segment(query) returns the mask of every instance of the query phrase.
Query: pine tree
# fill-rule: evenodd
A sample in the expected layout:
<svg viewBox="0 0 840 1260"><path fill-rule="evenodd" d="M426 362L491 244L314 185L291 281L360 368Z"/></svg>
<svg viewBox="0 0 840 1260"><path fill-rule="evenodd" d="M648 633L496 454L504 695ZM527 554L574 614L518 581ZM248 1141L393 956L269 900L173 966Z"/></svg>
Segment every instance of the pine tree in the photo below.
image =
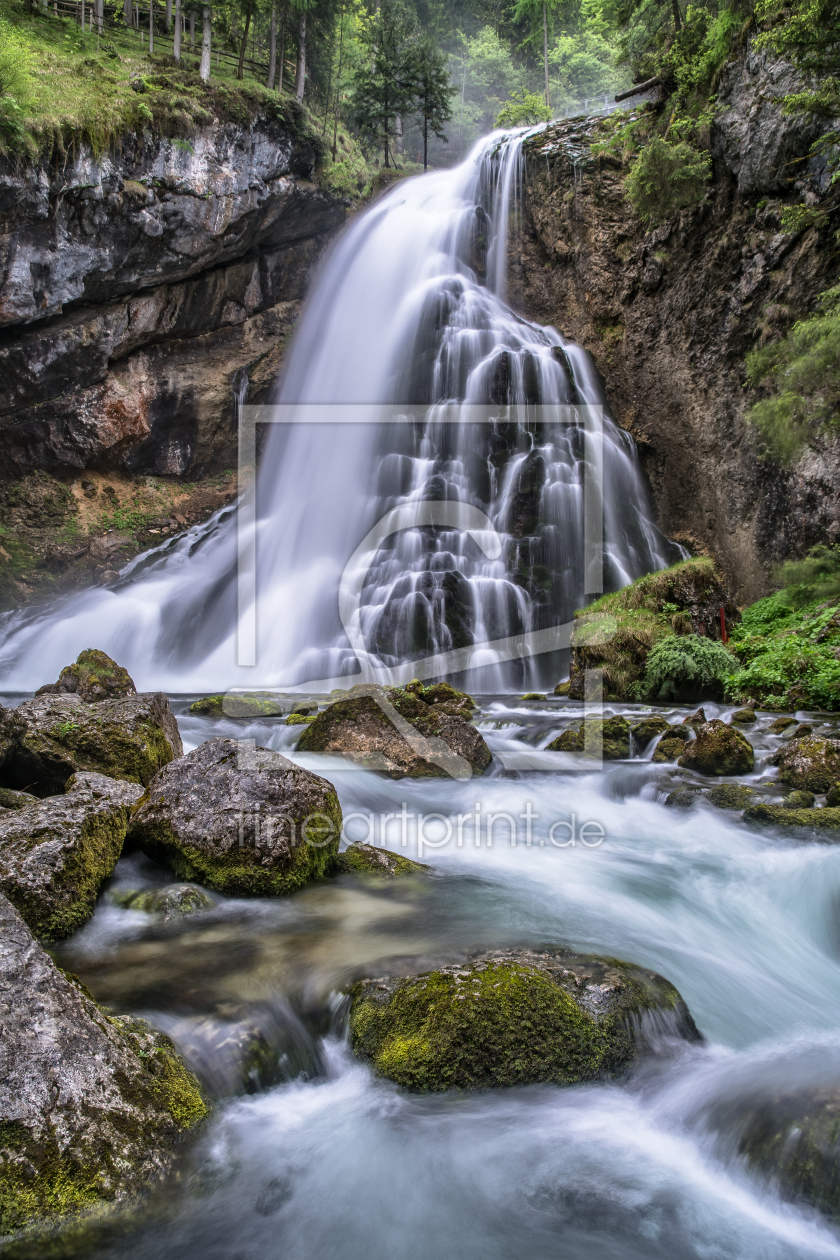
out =
<svg viewBox="0 0 840 1260"><path fill-rule="evenodd" d="M411 52L409 47L412 25L407 11L400 0L381 0L379 11L369 19L360 37L367 54L355 77L355 118L360 131L373 145L382 145L385 167L390 168L391 143L399 133L398 121L403 115L413 112L416 94Z"/></svg>
<svg viewBox="0 0 840 1260"><path fill-rule="evenodd" d="M445 56L431 38L427 37L415 44L409 55L407 70L416 111L419 115L423 132L423 156L424 172L428 167L428 138L430 129L439 140L448 141L442 129L452 116L452 98L457 92L457 88L452 86L449 75L445 67Z"/></svg>

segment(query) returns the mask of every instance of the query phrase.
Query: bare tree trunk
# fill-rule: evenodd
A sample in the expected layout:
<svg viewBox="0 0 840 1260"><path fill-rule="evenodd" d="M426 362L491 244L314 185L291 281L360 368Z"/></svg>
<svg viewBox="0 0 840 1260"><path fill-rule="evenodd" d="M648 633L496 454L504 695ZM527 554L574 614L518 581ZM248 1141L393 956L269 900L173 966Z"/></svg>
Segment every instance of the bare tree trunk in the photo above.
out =
<svg viewBox="0 0 840 1260"><path fill-rule="evenodd" d="M298 54L295 85L295 95L298 103L302 103L305 87L306 61L306 16L303 11L300 16L299 25Z"/></svg>
<svg viewBox="0 0 840 1260"><path fill-rule="evenodd" d="M276 45L277 23L277 14L276 5L273 4L271 14L269 58L269 63L267 85L269 91L273 90L276 72Z"/></svg>
<svg viewBox="0 0 840 1260"><path fill-rule="evenodd" d="M212 38L211 11L206 5L203 9L203 33L200 69L200 76L203 81L209 81L211 69L211 42Z"/></svg>
<svg viewBox="0 0 840 1260"><path fill-rule="evenodd" d="M339 53L337 83L335 101L334 126L332 149L332 159L335 163L337 152L337 137L338 117L340 102L343 46L343 23L344 11L342 6L340 17L340 36Z"/></svg>
<svg viewBox="0 0 840 1260"><path fill-rule="evenodd" d="M679 7L678 0L672 0L672 10L676 32L680 32L682 24L681 19L681 15Z"/></svg>
<svg viewBox="0 0 840 1260"><path fill-rule="evenodd" d="M104 0L97 0L96 8L97 22L97 27L99 35L101 36L103 32L104 18Z"/></svg>
<svg viewBox="0 0 840 1260"><path fill-rule="evenodd" d="M280 34L279 61L278 88L278 95L282 95L285 69L285 47L286 25L286 14L287 6L285 2L281 11Z"/></svg>
<svg viewBox="0 0 840 1260"><path fill-rule="evenodd" d="M190 37L189 44L191 52L193 52L195 48L195 12L193 9L190 13Z"/></svg>
<svg viewBox="0 0 840 1260"><path fill-rule="evenodd" d="M550 109L549 81L548 62L548 43L547 20L547 1L543 0L543 22L544 44L544 63L545 85L545 98L546 108Z"/></svg>
<svg viewBox="0 0 840 1260"><path fill-rule="evenodd" d="M149 0L150 7L149 10L149 53L153 55L154 49L154 0Z"/></svg>
<svg viewBox="0 0 840 1260"><path fill-rule="evenodd" d="M85 0L81 0L81 28L82 34L84 37L85 27Z"/></svg>
<svg viewBox="0 0 840 1260"><path fill-rule="evenodd" d="M124 0L123 17L126 26L131 27L133 24L133 0Z"/></svg>
<svg viewBox="0 0 840 1260"><path fill-rule="evenodd" d="M181 8L181 0L175 0L175 23L173 53L173 57L176 62L180 62L181 52L182 19Z"/></svg>
<svg viewBox="0 0 840 1260"><path fill-rule="evenodd" d="M243 80L244 76L244 63L248 36L252 14L253 6L253 0L249 0L243 36L241 45L237 76L238 80Z"/></svg>

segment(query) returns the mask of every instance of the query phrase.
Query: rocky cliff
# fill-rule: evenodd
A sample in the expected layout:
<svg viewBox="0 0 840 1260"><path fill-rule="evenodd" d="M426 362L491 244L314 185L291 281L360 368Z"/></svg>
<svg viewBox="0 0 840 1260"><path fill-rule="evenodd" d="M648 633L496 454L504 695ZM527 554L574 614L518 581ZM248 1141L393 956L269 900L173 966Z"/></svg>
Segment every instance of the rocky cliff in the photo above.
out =
<svg viewBox="0 0 840 1260"><path fill-rule="evenodd" d="M604 376L615 418L636 438L661 527L672 537L713 554L730 577L741 605L765 592L773 563L840 535L840 440L824 438L788 471L760 459L756 439L743 417L750 400L744 381L744 355L758 340L773 339L813 309L817 294L837 280L838 260L832 226L793 234L780 232L783 203L818 204L829 186L824 161L797 162L808 150L816 129L782 116L772 97L793 89L789 66L752 51L724 69L718 96L719 106L709 138L715 174L703 204L647 231L625 199L626 160L620 154L592 157L591 144L603 138L596 121L577 119L552 125L525 144L525 220L511 257L511 302L526 315L554 325L591 352Z"/></svg>

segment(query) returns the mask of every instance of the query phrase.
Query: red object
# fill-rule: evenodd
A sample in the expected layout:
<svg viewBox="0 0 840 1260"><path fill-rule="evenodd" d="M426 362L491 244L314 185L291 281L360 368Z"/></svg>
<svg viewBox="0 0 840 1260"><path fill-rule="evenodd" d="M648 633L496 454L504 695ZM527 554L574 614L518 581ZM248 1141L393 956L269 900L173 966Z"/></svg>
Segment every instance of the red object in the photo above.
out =
<svg viewBox="0 0 840 1260"><path fill-rule="evenodd" d="M724 606L720 606L721 641L725 644L728 642L728 637L726 629Z"/></svg>

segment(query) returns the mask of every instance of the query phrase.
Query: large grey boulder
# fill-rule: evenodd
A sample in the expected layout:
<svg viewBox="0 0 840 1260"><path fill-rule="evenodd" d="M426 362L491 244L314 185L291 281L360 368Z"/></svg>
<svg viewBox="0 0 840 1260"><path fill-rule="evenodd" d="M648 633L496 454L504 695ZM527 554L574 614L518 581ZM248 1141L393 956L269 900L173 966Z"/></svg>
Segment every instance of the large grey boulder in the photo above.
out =
<svg viewBox="0 0 840 1260"><path fill-rule="evenodd" d="M132 1017L108 1017L48 956L8 900L0 894L0 1235L8 1235L38 1220L62 1217L147 1187L170 1168L177 1138L204 1118L206 1110L196 1079L188 1072L168 1039Z"/></svg>
<svg viewBox="0 0 840 1260"><path fill-rule="evenodd" d="M44 694L11 709L0 708L0 786L29 791L42 798L61 792L70 776L80 770L96 771L110 777L147 785L162 766L184 752L176 721L164 693L149 693L85 704L77 694Z"/></svg>
<svg viewBox="0 0 840 1260"><path fill-rule="evenodd" d="M342 827L341 808L333 784L276 753L232 739L214 739L163 768L154 778L130 824L128 839L153 858L170 866L181 879L198 882L227 895L269 896L287 893L326 873L335 863Z"/></svg>
<svg viewBox="0 0 840 1260"><path fill-rule="evenodd" d="M112 873L122 850L132 807L143 793L142 787L96 773L80 772L70 780L67 793L0 815L0 890L13 904L35 934L53 941L68 936L92 916L99 890Z"/></svg>

